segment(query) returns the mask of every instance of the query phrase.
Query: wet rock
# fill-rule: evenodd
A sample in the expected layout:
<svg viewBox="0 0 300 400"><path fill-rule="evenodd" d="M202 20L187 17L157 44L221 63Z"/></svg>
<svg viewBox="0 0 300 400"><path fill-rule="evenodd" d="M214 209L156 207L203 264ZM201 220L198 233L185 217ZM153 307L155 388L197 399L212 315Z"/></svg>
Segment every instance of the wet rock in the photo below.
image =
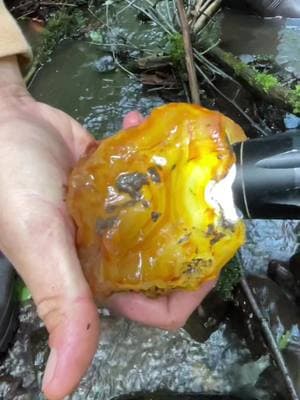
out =
<svg viewBox="0 0 300 400"><path fill-rule="evenodd" d="M48 349L44 328L35 311L35 308L32 302L28 302L20 309L20 325L16 335L15 340L9 353L3 359L0 366L0 398L7 400L36 400L42 398L40 390L42 375L45 365L45 361Z"/></svg>
<svg viewBox="0 0 300 400"><path fill-rule="evenodd" d="M263 335L261 331L261 327L259 323L253 314L253 311L241 287L239 286L236 291L234 301L232 304L228 318L233 329L240 338L245 340L253 358L257 359L263 355L265 355L269 353L268 347L265 342Z"/></svg>
<svg viewBox="0 0 300 400"><path fill-rule="evenodd" d="M271 260L268 266L268 276L280 286L290 300L296 302L296 304L300 305L300 253L297 253L292 256L288 262L284 262L279 260Z"/></svg>
<svg viewBox="0 0 300 400"><path fill-rule="evenodd" d="M289 268L295 279L297 285L300 285L300 253L298 252L291 257L289 261Z"/></svg>
<svg viewBox="0 0 300 400"><path fill-rule="evenodd" d="M35 330L31 333L30 334L30 348L32 353L34 365L35 369L36 369L42 373L43 373L44 367L48 358L49 354L49 349L47 345L48 336L47 331L44 327L42 327Z"/></svg>
<svg viewBox="0 0 300 400"><path fill-rule="evenodd" d="M116 69L116 65L114 60L112 56L110 55L106 55L95 61L95 63L94 64L97 71L102 73L104 72L108 72L112 71Z"/></svg>
<svg viewBox="0 0 300 400"><path fill-rule="evenodd" d="M102 317L102 336L93 363L77 391L70 397L74 400L107 400L134 391L153 391L163 389L177 392L214 393L226 393L228 400L230 393L251 386L253 391L252 399L264 399L264 397L256 397L257 392L253 387L257 377L266 367L266 360L259 360L253 364L249 352L242 341L222 324L213 332L205 343L199 343L192 339L183 329L176 332L168 332L153 328L148 328L126 320L109 317ZM48 352L46 338L46 331L36 315L34 306L29 304L21 309L19 330L13 348L0 365L0 398L7 400L41 400L43 397L40 391L42 373ZM243 365L243 374L236 373ZM253 368L256 372L252 374Z"/></svg>
<svg viewBox="0 0 300 400"><path fill-rule="evenodd" d="M295 281L294 292L297 304L300 305L300 253L297 253L291 257L289 261L289 269L293 276Z"/></svg>
<svg viewBox="0 0 300 400"><path fill-rule="evenodd" d="M10 375L4 375L0 377L0 398L6 398L7 400L12 399L13 399L17 396L25 394L24 393L24 389L22 389L22 381L20 378L16 378Z"/></svg>
<svg viewBox="0 0 300 400"><path fill-rule="evenodd" d="M259 220L249 220L247 223L247 242L241 250L241 256L244 268L250 274L254 274L265 275L267 271L267 267L270 260L274 259L283 260L287 260L294 254L297 243L297 238L295 231L297 224L295 221L267 220L269 221Z"/></svg>
<svg viewBox="0 0 300 400"><path fill-rule="evenodd" d="M210 336L213 332L217 330L221 323L225 321L226 317L227 317L231 306L231 302L226 302L220 298L216 291L212 291L204 300L198 308L191 316L188 320L184 328L191 336L195 340L201 343L205 342Z"/></svg>
<svg viewBox="0 0 300 400"><path fill-rule="evenodd" d="M299 310L295 304L291 301L276 283L265 277L251 276L253 277L249 277L248 281L259 304L262 308L267 316L271 327L276 336L282 328L286 331L291 329L293 325L297 325L300 320L300 315Z"/></svg>
<svg viewBox="0 0 300 400"><path fill-rule="evenodd" d="M286 129L295 129L300 127L300 118L293 114L287 113L285 117L284 118L284 122Z"/></svg>
<svg viewBox="0 0 300 400"><path fill-rule="evenodd" d="M268 265L268 269L267 273L270 278L280 286L287 296L291 301L295 301L296 293L296 282L294 277L292 273L289 268L289 263L278 260L271 260Z"/></svg>

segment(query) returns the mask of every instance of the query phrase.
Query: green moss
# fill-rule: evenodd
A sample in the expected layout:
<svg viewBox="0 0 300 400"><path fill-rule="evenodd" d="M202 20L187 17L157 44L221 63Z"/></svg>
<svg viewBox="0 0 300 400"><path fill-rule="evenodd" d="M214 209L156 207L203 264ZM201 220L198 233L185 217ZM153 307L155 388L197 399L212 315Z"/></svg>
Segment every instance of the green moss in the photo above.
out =
<svg viewBox="0 0 300 400"><path fill-rule="evenodd" d="M42 44L39 48L35 57L39 64L43 64L48 60L54 49L61 40L67 38L71 37L78 33L85 24L87 20L81 10L76 10L69 14L64 10L60 10L51 16L51 17L48 21L46 28L43 32Z"/></svg>
<svg viewBox="0 0 300 400"><path fill-rule="evenodd" d="M296 114L300 114L300 85L296 85L295 89L291 90L291 101L293 108L293 112Z"/></svg>
<svg viewBox="0 0 300 400"><path fill-rule="evenodd" d="M279 339L278 342L278 346L280 350L282 350L286 349L289 343L291 336L291 331L287 330Z"/></svg>
<svg viewBox="0 0 300 400"><path fill-rule="evenodd" d="M34 59L30 68L25 77L25 82L28 83L31 79L39 67L48 61L58 43L63 39L77 36L85 26L87 22L87 19L82 11L78 9L69 14L68 14L66 9L62 9L51 15L49 19L46 27L42 34L42 38L41 43L34 53Z"/></svg>
<svg viewBox="0 0 300 400"><path fill-rule="evenodd" d="M247 80L252 80L253 84L264 92L267 93L278 85L280 85L278 78L274 75L269 73L265 73L259 72L253 67L244 63L238 59L230 53L224 52L223 54L223 58L226 63L232 67L236 75Z"/></svg>
<svg viewBox="0 0 300 400"><path fill-rule="evenodd" d="M275 57L272 55L262 55L260 54L255 56L254 63L269 63L271 64L275 62Z"/></svg>
<svg viewBox="0 0 300 400"><path fill-rule="evenodd" d="M239 262L237 258L235 257L224 267L221 273L216 289L220 296L226 301L233 299L233 291L236 286L239 282L241 278L241 267Z"/></svg>
<svg viewBox="0 0 300 400"><path fill-rule="evenodd" d="M230 53L226 52L223 52L223 56L224 62L232 67L236 75L240 76L240 77L249 70L249 68L246 64L241 61L236 57Z"/></svg>
<svg viewBox="0 0 300 400"><path fill-rule="evenodd" d="M234 72L238 75L242 75L247 71L248 67L247 65L242 62L236 62L234 66Z"/></svg>
<svg viewBox="0 0 300 400"><path fill-rule="evenodd" d="M170 56L174 64L181 66L180 67L184 65L185 55L184 43L182 34L178 33L176 33L170 36L165 49L166 54Z"/></svg>
<svg viewBox="0 0 300 400"><path fill-rule="evenodd" d="M256 84L266 93L267 93L272 89L278 85L280 84L280 83L276 76L272 75L273 74L261 73L256 73L254 79Z"/></svg>

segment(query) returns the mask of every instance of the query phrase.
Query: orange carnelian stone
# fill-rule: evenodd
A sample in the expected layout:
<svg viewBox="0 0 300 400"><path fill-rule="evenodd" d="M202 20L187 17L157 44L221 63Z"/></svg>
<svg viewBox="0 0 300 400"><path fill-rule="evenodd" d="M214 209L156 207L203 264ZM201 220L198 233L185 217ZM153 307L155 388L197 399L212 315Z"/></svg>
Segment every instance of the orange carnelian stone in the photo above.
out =
<svg viewBox="0 0 300 400"><path fill-rule="evenodd" d="M206 189L211 182L219 182L226 176L236 161L229 142L245 139L245 135L239 126L222 114L198 106L178 103L166 105L156 109L141 125L122 131L111 137L104 139L92 153L82 158L71 173L67 200L69 209L77 227L77 241L78 251L84 272L96 298L100 299L116 291L142 291L150 295L169 292L174 289L195 290L204 282L217 276L220 270L233 256L244 241L245 231L243 222L239 220L233 223L226 221L223 214L206 200Z"/></svg>

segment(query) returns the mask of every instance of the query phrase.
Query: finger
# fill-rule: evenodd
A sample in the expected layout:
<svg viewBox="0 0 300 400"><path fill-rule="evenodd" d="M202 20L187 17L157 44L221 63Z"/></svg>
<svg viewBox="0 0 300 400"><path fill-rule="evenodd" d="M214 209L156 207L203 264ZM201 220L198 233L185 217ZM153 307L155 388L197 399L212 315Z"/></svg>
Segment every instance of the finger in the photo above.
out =
<svg viewBox="0 0 300 400"><path fill-rule="evenodd" d="M23 204L24 216L30 208L30 220L23 219L23 223L11 228L14 238L14 244L9 241L4 241L3 251L16 267L29 288L37 305L38 314L43 319L50 335L49 344L51 350L43 382L43 390L47 398L52 400L61 399L75 389L90 363L96 350L99 338L99 323L97 311L87 284L84 279L74 246L74 240L70 226L70 221L63 211L54 209L51 205L35 199L34 213L32 210L33 204Z"/></svg>
<svg viewBox="0 0 300 400"><path fill-rule="evenodd" d="M123 122L123 129L127 129L138 125L143 122L144 118L138 111L133 111L131 112L130 112L126 115L125 116Z"/></svg>
<svg viewBox="0 0 300 400"><path fill-rule="evenodd" d="M47 398L52 400L61 399L72 392L79 383L81 378L89 367L97 347L99 336L99 323L97 313L91 297L85 294L59 302L53 301L58 310L52 311L53 315L48 320L48 326L53 324L53 320L57 324L50 332L49 345L51 350L43 380L42 390ZM59 322L55 321L59 317ZM40 302L40 309L42 307Z"/></svg>
<svg viewBox="0 0 300 400"><path fill-rule="evenodd" d="M177 329L183 326L190 315L197 307L216 284L215 280L204 283L198 290L191 292L186 292L180 291L172 293L170 296L163 296L156 299L152 299L141 294L133 293L115 294L108 299L107 304L108 308L114 312L122 315L128 318L144 324L165 329L172 330Z"/></svg>

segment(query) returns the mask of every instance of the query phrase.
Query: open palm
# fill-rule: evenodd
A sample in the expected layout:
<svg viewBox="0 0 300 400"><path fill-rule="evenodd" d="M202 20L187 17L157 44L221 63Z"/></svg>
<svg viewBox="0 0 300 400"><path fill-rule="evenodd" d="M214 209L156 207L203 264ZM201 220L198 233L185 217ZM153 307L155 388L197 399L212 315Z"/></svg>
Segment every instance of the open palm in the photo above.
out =
<svg viewBox="0 0 300 400"><path fill-rule="evenodd" d="M75 388L88 367L97 348L100 329L97 310L88 286L83 275L74 244L74 226L67 212L65 201L65 195L68 176L73 165L93 141L92 137L75 121L64 113L47 105L36 102L29 95L23 94L9 99L0 105L0 223L1 229L0 248L14 265L30 289L37 307L38 314L44 321L49 333L49 343L51 350L43 382L43 389L46 396L51 399L61 399ZM114 294L106 303L113 311L145 324L171 329L175 329L183 325L190 314L214 285L214 282L209 282L196 292L186 293L175 293L168 297L162 297L156 300L150 299L138 294ZM133 112L124 119L125 128L141 122L140 114Z"/></svg>

